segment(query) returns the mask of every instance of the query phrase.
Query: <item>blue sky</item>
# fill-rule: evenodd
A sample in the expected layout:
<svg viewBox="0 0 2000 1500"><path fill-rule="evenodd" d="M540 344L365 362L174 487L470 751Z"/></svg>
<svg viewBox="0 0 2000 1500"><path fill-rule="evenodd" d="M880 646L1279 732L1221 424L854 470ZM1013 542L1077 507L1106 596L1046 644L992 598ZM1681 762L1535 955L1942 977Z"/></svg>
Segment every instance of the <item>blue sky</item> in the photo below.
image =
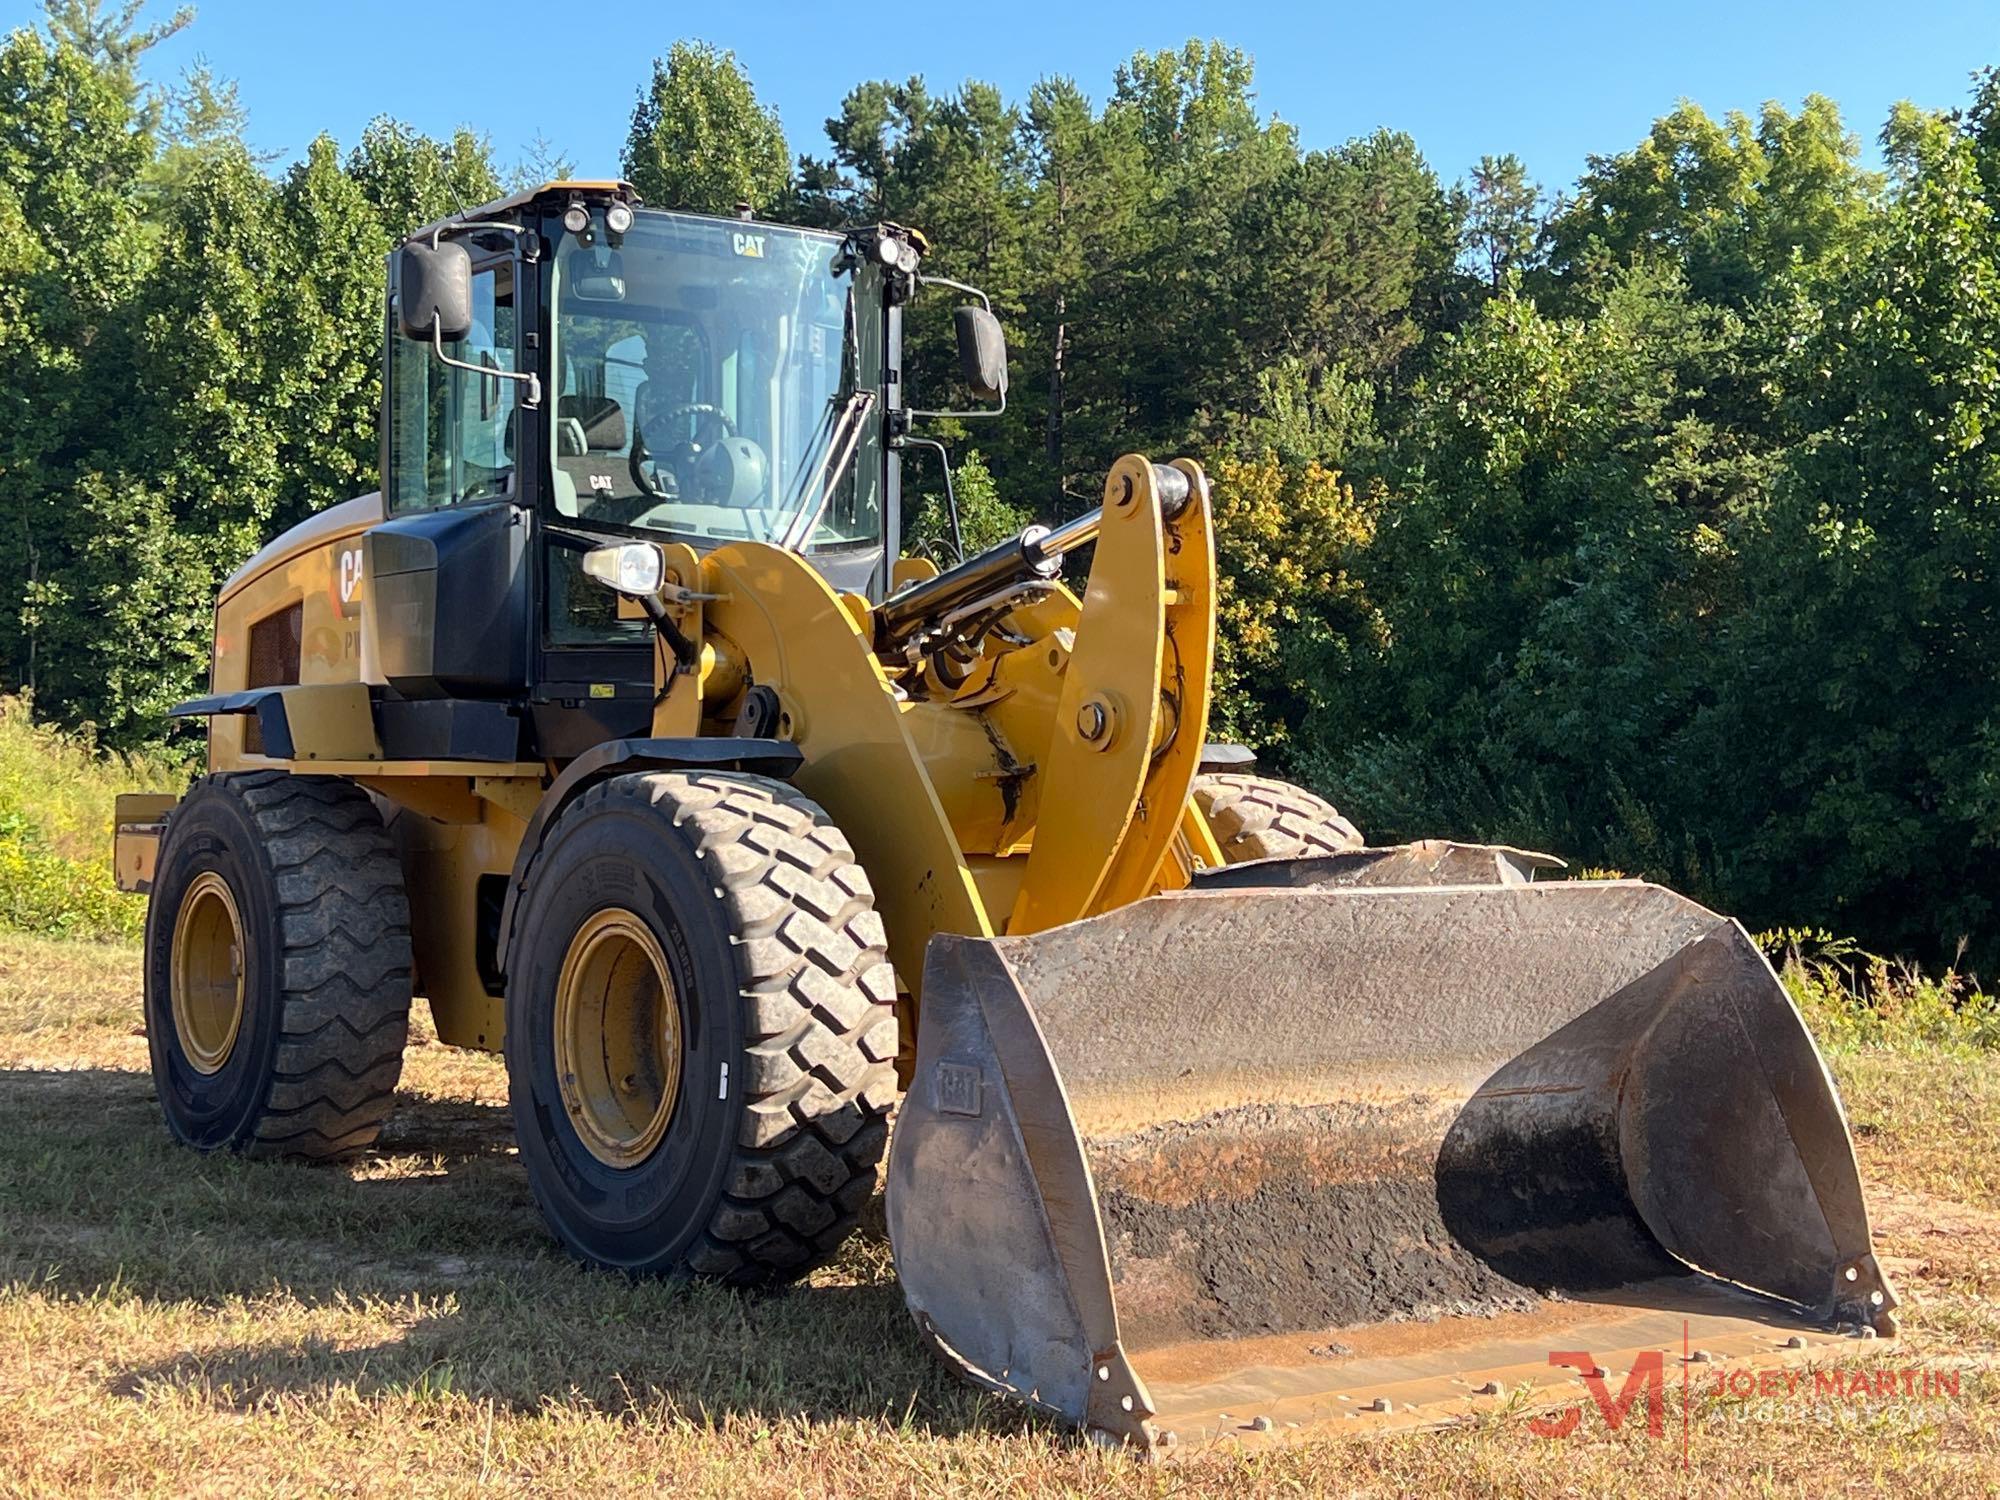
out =
<svg viewBox="0 0 2000 1500"><path fill-rule="evenodd" d="M154 71L177 71L198 55L239 83L258 147L294 156L323 128L348 145L372 116L390 112L436 134L465 123L491 136L499 162L510 166L538 131L574 157L582 175L613 175L638 86L675 36L698 37L736 51L766 103L777 106L794 152L824 150L822 122L853 83L922 74L935 92L981 76L1018 98L1038 76L1066 72L1100 100L1118 63L1137 49L1175 46L1191 36L1219 36L1255 57L1261 108L1296 124L1307 147L1330 146L1384 124L1409 131L1444 177L1461 176L1483 152L1515 151L1549 188L1572 182L1588 153L1625 149L1683 95L1716 112L1827 92L1870 146L1890 104L1904 97L1932 107L1962 103L1972 69L2000 61L2000 4L1993 0L1785 3L1580 4L1406 3L1051 3L1035 0L988 6L722 0L697 5L621 0L487 0L481 5L434 5L415 0L197 0L198 20L154 54ZM0 22L14 26L40 17L35 0L0 0Z"/></svg>

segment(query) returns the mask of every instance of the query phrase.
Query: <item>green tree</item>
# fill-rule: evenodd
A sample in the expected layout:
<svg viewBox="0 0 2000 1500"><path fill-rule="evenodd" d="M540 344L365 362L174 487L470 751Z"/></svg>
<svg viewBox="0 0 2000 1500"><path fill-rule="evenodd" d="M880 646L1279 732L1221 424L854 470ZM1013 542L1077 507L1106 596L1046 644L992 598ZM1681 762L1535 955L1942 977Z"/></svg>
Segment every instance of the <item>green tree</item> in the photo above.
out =
<svg viewBox="0 0 2000 1500"><path fill-rule="evenodd" d="M274 525L288 525L325 507L375 488L379 481L378 425L381 395L381 352L385 263L397 235L408 226L387 224L372 210L361 185L341 167L337 145L330 136L320 136L286 174L275 207L287 270L281 296L271 311L271 340L286 404L279 457L280 489Z"/></svg>
<svg viewBox="0 0 2000 1500"><path fill-rule="evenodd" d="M44 16L51 37L56 44L72 47L119 87L139 129L149 134L159 126L166 104L157 91L143 82L138 71L142 57L153 47L184 30L195 18L194 6L181 5L164 21L145 27L139 22L148 0L43 0Z"/></svg>
<svg viewBox="0 0 2000 1500"><path fill-rule="evenodd" d="M205 61L199 61L184 73L180 85L167 96L160 134L160 150L151 173L156 182L171 184L186 179L200 163L232 151L248 151L246 136L247 113L241 103L236 82L218 77ZM272 158L259 157L260 166Z"/></svg>
<svg viewBox="0 0 2000 1500"><path fill-rule="evenodd" d="M1731 857L1731 888L1752 915L1802 911L1884 948L1944 957L1969 938L1972 962L1989 973L2000 950L2000 680L1991 667L2000 649L2000 453L2000 224L1993 185L2000 180L2000 141L1985 129L2000 92L1990 74L1959 119L1904 117L1907 179L1864 248L1795 283L1786 312L1791 335L1775 379L1791 442L1767 516L1744 539L1744 565L1755 586L1716 663L1723 689L1689 745L1714 768L1716 812Z"/></svg>
<svg viewBox="0 0 2000 1500"><path fill-rule="evenodd" d="M1251 316L1238 319L1245 366L1219 371L1237 391L1244 374L1285 357L1301 358L1314 370L1336 361L1372 378L1388 376L1424 337L1427 325L1442 311L1447 279L1454 275L1460 210L1406 134L1383 131L1330 151L1311 153L1284 167L1266 190L1246 195L1233 234ZM1236 398L1221 390L1209 399L1225 412Z"/></svg>
<svg viewBox="0 0 2000 1500"><path fill-rule="evenodd" d="M1005 501L981 453L973 448L952 463L952 492L957 502L960 536L967 557L1020 533L1031 519L1026 511ZM944 568L955 562L945 490L934 461L920 472L906 455L904 476L912 488L904 550L908 555L926 557Z"/></svg>
<svg viewBox="0 0 2000 1500"><path fill-rule="evenodd" d="M398 237L445 216L478 206L500 196L501 186L492 161L490 142L466 129L457 130L449 140L437 140L385 115L371 122L347 158L346 169L385 228Z"/></svg>
<svg viewBox="0 0 2000 1500"><path fill-rule="evenodd" d="M1262 747L1282 761L1294 751L1294 738L1325 712L1324 684L1339 680L1353 651L1379 648L1379 620L1354 569L1375 535L1378 495L1357 493L1339 472L1311 460L1287 463L1271 450L1252 458L1222 457L1211 472L1217 554L1221 573L1215 689L1217 729Z"/></svg>
<svg viewBox="0 0 2000 1500"><path fill-rule="evenodd" d="M676 41L665 59L654 60L651 83L639 93L624 154L625 174L649 203L667 208L722 215L732 214L739 202L763 209L780 200L789 182L787 145L775 112L759 104L750 82L732 54L704 43Z"/></svg>
<svg viewBox="0 0 2000 1500"><path fill-rule="evenodd" d="M1859 165L1859 139L1844 129L1837 107L1821 95L1810 95L1796 117L1775 102L1765 105L1757 124L1738 111L1718 122L1688 101L1658 121L1638 148L1615 156L1592 156L1574 198L1549 226L1550 264L1573 288L1589 295L1603 288L1614 270L1644 263L1675 267L1698 298L1741 306L1753 297L1796 256L1811 264L1838 248L1865 219L1882 179Z"/></svg>
<svg viewBox="0 0 2000 1500"><path fill-rule="evenodd" d="M911 163L934 115L934 103L921 77L913 77L901 84L876 79L856 86L843 98L839 113L824 123L831 154L825 159L801 158L799 205L812 220L831 225L872 223L885 220L918 223L926 184L915 179Z"/></svg>
<svg viewBox="0 0 2000 1500"><path fill-rule="evenodd" d="M513 191L530 190L548 182L568 180L576 176L576 160L539 130L524 149L522 158L508 174L507 185Z"/></svg>
<svg viewBox="0 0 2000 1500"><path fill-rule="evenodd" d="M1028 378L1016 399L1035 420L1022 424L1022 436L1033 443L1039 429L1039 464L1022 454L1016 469L1040 475L1034 487L1055 509L1080 479L1077 470L1098 464L1119 439L1120 410L1115 383L1123 352L1104 305L1119 298L1124 261L1150 189L1134 111L1095 112L1073 80L1042 80L1031 91L1021 126L1031 186L1023 251L1024 284L1021 361Z"/></svg>
<svg viewBox="0 0 2000 1500"><path fill-rule="evenodd" d="M1528 272L1538 265L1546 211L1540 187L1529 179L1521 159L1511 154L1483 156L1474 170L1467 199L1466 254L1474 274L1491 290L1498 290L1508 278Z"/></svg>
<svg viewBox="0 0 2000 1500"><path fill-rule="evenodd" d="M90 538L90 519L74 498L80 482L105 462L104 448L127 430L133 348L125 309L146 275L152 248L142 222L141 180L151 153L124 77L66 42L51 44L32 31L18 30L0 44L0 415L0 520L8 545L0 550L0 646L9 683L39 694L47 707L63 710L71 645L88 652L90 595L77 589L76 562Z"/></svg>
<svg viewBox="0 0 2000 1500"><path fill-rule="evenodd" d="M122 468L144 480L137 491L109 482L82 491L92 541L77 569L77 594L93 600L107 627L70 641L63 698L84 705L113 743L128 743L153 729L172 702L196 694L206 678L209 645L206 612L224 578L270 534L286 474L282 456L293 372L284 365L275 335L294 280L275 187L246 154L237 151L200 165L175 195L160 226L160 259L134 307L137 330L134 400L122 423L131 435Z"/></svg>
<svg viewBox="0 0 2000 1500"><path fill-rule="evenodd" d="M1705 864L1666 749L1703 704L1718 617L1737 591L1731 538L1762 497L1773 460L1768 447L1745 443L1705 384L1754 348L1738 316L1689 299L1677 276L1625 272L1594 319L1553 319L1505 290L1442 346L1383 465L1391 488L1368 556L1355 568L1382 623L1377 648L1335 664L1320 691L1328 709L1295 737L1294 764L1342 796L1381 837L1457 831L1538 845L1702 886Z"/></svg>
<svg viewBox="0 0 2000 1500"><path fill-rule="evenodd" d="M1272 320L1241 316L1256 304L1243 285L1249 262L1238 232L1248 204L1270 191L1299 160L1292 127L1257 113L1250 58L1220 43L1191 41L1179 50L1137 54L1118 70L1107 114L1128 116L1150 179L1145 212L1137 218L1116 279L1102 289L1097 316L1104 318L1118 350L1116 371L1101 374L1117 381L1118 447L1177 447L1195 438L1207 415L1224 410L1258 364L1257 335ZM1091 467L1107 465L1116 454L1098 452Z"/></svg>

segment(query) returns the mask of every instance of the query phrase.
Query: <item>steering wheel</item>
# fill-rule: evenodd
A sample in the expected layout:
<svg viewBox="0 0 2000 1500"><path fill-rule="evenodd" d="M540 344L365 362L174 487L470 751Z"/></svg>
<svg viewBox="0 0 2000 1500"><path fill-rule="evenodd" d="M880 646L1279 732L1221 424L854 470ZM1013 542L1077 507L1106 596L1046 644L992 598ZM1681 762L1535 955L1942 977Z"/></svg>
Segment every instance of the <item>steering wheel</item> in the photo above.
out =
<svg viewBox="0 0 2000 1500"><path fill-rule="evenodd" d="M657 417L661 426L670 427L679 418L692 415L700 418L692 439L674 444L669 453L671 474L688 471L704 450L704 443L712 427L719 426L724 437L737 436L737 426L722 408L710 403L683 402L671 406ZM634 483L645 495L658 499L678 499L678 484L661 482L657 462L647 446L643 430L635 424L634 441L631 445L628 464Z"/></svg>
<svg viewBox="0 0 2000 1500"><path fill-rule="evenodd" d="M705 403L680 403L668 409L662 420L670 423L683 415L695 415L712 419L722 427L725 436L736 436L738 430L736 425L723 409L717 405ZM696 438L700 439L705 426L697 425Z"/></svg>

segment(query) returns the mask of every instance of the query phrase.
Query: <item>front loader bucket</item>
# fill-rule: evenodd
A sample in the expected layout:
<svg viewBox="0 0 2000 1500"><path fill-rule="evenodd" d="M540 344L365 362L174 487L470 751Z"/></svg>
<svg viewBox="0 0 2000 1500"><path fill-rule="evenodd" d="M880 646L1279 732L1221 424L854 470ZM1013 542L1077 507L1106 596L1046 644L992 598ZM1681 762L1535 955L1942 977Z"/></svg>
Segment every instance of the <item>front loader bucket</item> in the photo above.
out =
<svg viewBox="0 0 2000 1500"><path fill-rule="evenodd" d="M1658 1348L1676 1385L1684 1356L1765 1362L1849 1328L1892 1333L1894 1299L1875 1261L1851 1144L1832 1082L1790 999L1742 928L1664 889L1638 882L1525 883L1529 856L1443 844L1233 868L1193 887L1026 938L934 938L925 967L916 1068L892 1141L887 1210L896 1263L913 1314L944 1356L971 1377L1110 1437L1145 1445L1233 1432L1287 1435L1335 1419L1358 1431L1453 1418L1531 1381L1560 1387L1551 1352L1588 1350L1618 1378Z"/></svg>

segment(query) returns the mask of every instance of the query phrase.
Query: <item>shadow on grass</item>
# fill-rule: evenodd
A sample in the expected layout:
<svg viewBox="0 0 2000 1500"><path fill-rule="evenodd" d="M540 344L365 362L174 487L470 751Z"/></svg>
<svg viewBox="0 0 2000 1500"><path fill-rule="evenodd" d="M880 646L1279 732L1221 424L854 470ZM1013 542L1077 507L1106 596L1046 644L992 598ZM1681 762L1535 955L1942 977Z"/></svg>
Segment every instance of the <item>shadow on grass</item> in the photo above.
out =
<svg viewBox="0 0 2000 1500"><path fill-rule="evenodd" d="M583 1268L554 1246L531 1199L504 1106L404 1095L376 1153L325 1168L195 1155L168 1140L147 1075L113 1070L0 1070L0 1285L60 1298L191 1305L227 1316L246 1301L254 1336L206 1348L193 1336L176 1356L112 1371L110 1389L138 1399L163 1386L193 1389L222 1408L248 1409L279 1395L451 1393L524 1411L555 1403L617 1413L917 1422L934 1432L1023 1430L1035 1420L948 1377L918 1340L893 1277L878 1210L869 1214L836 1263L800 1287L760 1294L632 1280Z"/></svg>

